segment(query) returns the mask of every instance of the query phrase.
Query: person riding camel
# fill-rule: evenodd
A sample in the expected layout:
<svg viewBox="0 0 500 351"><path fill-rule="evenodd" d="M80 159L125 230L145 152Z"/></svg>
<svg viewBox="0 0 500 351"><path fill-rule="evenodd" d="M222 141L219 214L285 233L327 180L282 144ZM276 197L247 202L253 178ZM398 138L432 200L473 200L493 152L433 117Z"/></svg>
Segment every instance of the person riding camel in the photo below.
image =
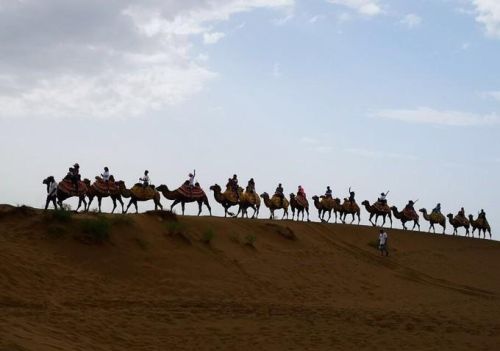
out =
<svg viewBox="0 0 500 351"><path fill-rule="evenodd" d="M327 186L327 189L325 193L325 197L327 198L331 198L333 197L332 194L333 193L330 187L331 186Z"/></svg>
<svg viewBox="0 0 500 351"><path fill-rule="evenodd" d="M383 192L381 193L379 199L378 197L378 202L382 205L387 205L387 196L389 193L389 189L387 192L383 193Z"/></svg>
<svg viewBox="0 0 500 351"><path fill-rule="evenodd" d="M76 192L77 194L78 192L78 188L79 182L81 179L81 177L79 171L79 164L77 163L76 162L73 166L72 175L71 179Z"/></svg>
<svg viewBox="0 0 500 351"><path fill-rule="evenodd" d="M352 204L355 204L356 203L355 198L355 192L351 190L351 187L349 187L349 195L350 193L348 201Z"/></svg>
<svg viewBox="0 0 500 351"><path fill-rule="evenodd" d="M231 187L232 192L234 192L238 201L239 201L239 191L237 175L235 173L231 179L230 178L230 183L229 183Z"/></svg>
<svg viewBox="0 0 500 351"><path fill-rule="evenodd" d="M142 185L143 188L145 188L149 186L150 182L149 171L147 170L144 171L144 176L138 179L143 182Z"/></svg>
<svg viewBox="0 0 500 351"><path fill-rule="evenodd" d="M439 202L434 209L432 211L433 214L441 214L441 205Z"/></svg>
<svg viewBox="0 0 500 351"><path fill-rule="evenodd" d="M104 171L105 172L101 173L102 180L107 183L109 182L110 178L110 174L109 169L108 167L104 167Z"/></svg>
<svg viewBox="0 0 500 351"><path fill-rule="evenodd" d="M57 209L57 202L56 204L57 196L57 190L58 184L55 180L53 176L49 176L47 180L48 180L47 189L47 195L45 209L46 211L48 207L50 202L52 202L54 206L55 209Z"/></svg>
<svg viewBox="0 0 500 351"><path fill-rule="evenodd" d="M255 182L253 178L251 178L248 182L246 189L247 192L250 193L254 193L255 191Z"/></svg>
<svg viewBox="0 0 500 351"><path fill-rule="evenodd" d="M481 209L480 213L478 215L478 219L481 219L486 220L486 215L484 209Z"/></svg>
<svg viewBox="0 0 500 351"><path fill-rule="evenodd" d="M306 194L302 186L300 184L298 187L297 196L303 197L304 199L306 198Z"/></svg>
<svg viewBox="0 0 500 351"><path fill-rule="evenodd" d="M461 207L461 208L457 215L458 217L465 218L465 211L463 207Z"/></svg>
<svg viewBox="0 0 500 351"><path fill-rule="evenodd" d="M275 193L274 195L278 197L280 200L280 205L283 206L284 198L284 190L281 183L279 183L277 189L276 187Z"/></svg>
<svg viewBox="0 0 500 351"><path fill-rule="evenodd" d="M415 212L414 206L415 202L413 200L409 200L408 204L405 206L405 210L409 212Z"/></svg>
<svg viewBox="0 0 500 351"><path fill-rule="evenodd" d="M196 170L193 170L193 173L189 173L188 177L189 186L192 190L193 187L194 189L195 183Z"/></svg>

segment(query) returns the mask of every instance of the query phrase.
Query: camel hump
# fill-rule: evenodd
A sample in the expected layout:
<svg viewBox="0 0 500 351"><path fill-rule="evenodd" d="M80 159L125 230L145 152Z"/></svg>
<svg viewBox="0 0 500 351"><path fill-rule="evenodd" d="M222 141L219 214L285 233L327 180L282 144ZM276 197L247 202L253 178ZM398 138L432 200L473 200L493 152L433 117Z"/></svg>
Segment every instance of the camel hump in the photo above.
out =
<svg viewBox="0 0 500 351"><path fill-rule="evenodd" d="M415 210L411 208L405 208L403 211L404 216L409 219L412 220L418 220L419 218L419 217Z"/></svg>
<svg viewBox="0 0 500 351"><path fill-rule="evenodd" d="M445 218L443 214L435 212L434 212L430 214L430 217L431 221L438 222L436 223L442 222Z"/></svg>
<svg viewBox="0 0 500 351"><path fill-rule="evenodd" d="M183 196L190 199L196 199L194 200L206 198L206 196L205 192L199 186L199 184L192 187L190 186L189 181L185 181L183 185L176 190L179 193Z"/></svg>
<svg viewBox="0 0 500 351"><path fill-rule="evenodd" d="M390 207L388 205L384 203L380 203L378 200L373 206L377 211L384 213L390 213Z"/></svg>
<svg viewBox="0 0 500 351"><path fill-rule="evenodd" d="M71 196L81 196L86 194L88 189L87 185L82 181L78 181L78 193L77 193L73 183L71 180L65 179L58 183L58 191L67 194Z"/></svg>
<svg viewBox="0 0 500 351"><path fill-rule="evenodd" d="M157 191L152 187L150 186L143 187L141 184L135 184L130 190L131 194L138 199L145 200L155 199Z"/></svg>

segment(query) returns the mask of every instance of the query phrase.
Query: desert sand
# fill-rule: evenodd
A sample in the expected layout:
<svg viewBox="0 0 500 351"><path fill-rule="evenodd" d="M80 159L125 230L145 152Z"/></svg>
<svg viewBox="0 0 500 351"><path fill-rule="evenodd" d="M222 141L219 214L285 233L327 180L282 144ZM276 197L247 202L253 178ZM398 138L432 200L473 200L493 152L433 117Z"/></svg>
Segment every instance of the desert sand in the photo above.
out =
<svg viewBox="0 0 500 351"><path fill-rule="evenodd" d="M500 242L388 229L390 257L380 257L374 245L379 231L372 227L283 221L228 219L213 217L180 217L176 223L168 216L155 213L122 216L103 215L110 224L110 236L101 243L90 242L82 232L82 221L98 218L97 214L75 214L65 220L54 218L52 214L30 208L1 205L0 210L0 350L365 350L500 350Z"/></svg>

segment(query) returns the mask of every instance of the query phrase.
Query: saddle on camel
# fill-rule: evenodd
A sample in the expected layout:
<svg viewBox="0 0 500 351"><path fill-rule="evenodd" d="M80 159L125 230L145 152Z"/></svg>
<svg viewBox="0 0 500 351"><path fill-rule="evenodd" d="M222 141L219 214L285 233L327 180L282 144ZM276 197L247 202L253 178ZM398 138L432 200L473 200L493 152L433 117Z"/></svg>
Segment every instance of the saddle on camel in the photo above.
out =
<svg viewBox="0 0 500 351"><path fill-rule="evenodd" d="M133 196L139 199L153 199L157 196L157 192L154 185L150 185L144 186L144 185L140 183L136 183L130 190Z"/></svg>
<svg viewBox="0 0 500 351"><path fill-rule="evenodd" d="M192 187L190 184L189 180L186 180L176 191L187 198L189 198L195 200L200 200L205 199L206 195L202 188L201 188L199 183L197 181Z"/></svg>
<svg viewBox="0 0 500 351"><path fill-rule="evenodd" d="M87 191L87 187L85 183L82 181L78 181L78 191L76 191L75 186L73 180L65 178L58 184L58 191L68 195L71 196L81 196L85 195Z"/></svg>
<svg viewBox="0 0 500 351"><path fill-rule="evenodd" d="M111 176L109 180L107 182L102 179L101 177L97 176L96 175L95 180L95 182L91 185L100 193L116 193L120 191L118 184L116 184L114 178Z"/></svg>
<svg viewBox="0 0 500 351"><path fill-rule="evenodd" d="M382 213L390 213L391 211L389 205L385 202L378 201L374 203L373 206L376 210Z"/></svg>
<svg viewBox="0 0 500 351"><path fill-rule="evenodd" d="M414 221L419 219L419 217L416 211L413 206L416 202L410 200L409 202L403 210L403 213L406 218Z"/></svg>

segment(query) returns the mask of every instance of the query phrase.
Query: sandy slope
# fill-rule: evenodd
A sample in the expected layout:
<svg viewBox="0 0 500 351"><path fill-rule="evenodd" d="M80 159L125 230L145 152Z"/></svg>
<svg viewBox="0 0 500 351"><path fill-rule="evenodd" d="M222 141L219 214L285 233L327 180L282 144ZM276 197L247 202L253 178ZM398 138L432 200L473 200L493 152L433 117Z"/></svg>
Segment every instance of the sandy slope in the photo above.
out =
<svg viewBox="0 0 500 351"><path fill-rule="evenodd" d="M75 215L69 223L58 223L37 210L0 206L0 350L277 350L357 350L416 350L500 350L500 242L390 230L391 257L382 259L370 244L378 236L375 228L326 224L196 217L179 218L180 226L154 215L130 215L124 220L107 219L113 222L110 241L101 245L84 244L73 237L80 232L80 220L96 215ZM200 241L209 229L215 234L211 244L207 245ZM255 249L245 244L248 236L255 236Z"/></svg>

